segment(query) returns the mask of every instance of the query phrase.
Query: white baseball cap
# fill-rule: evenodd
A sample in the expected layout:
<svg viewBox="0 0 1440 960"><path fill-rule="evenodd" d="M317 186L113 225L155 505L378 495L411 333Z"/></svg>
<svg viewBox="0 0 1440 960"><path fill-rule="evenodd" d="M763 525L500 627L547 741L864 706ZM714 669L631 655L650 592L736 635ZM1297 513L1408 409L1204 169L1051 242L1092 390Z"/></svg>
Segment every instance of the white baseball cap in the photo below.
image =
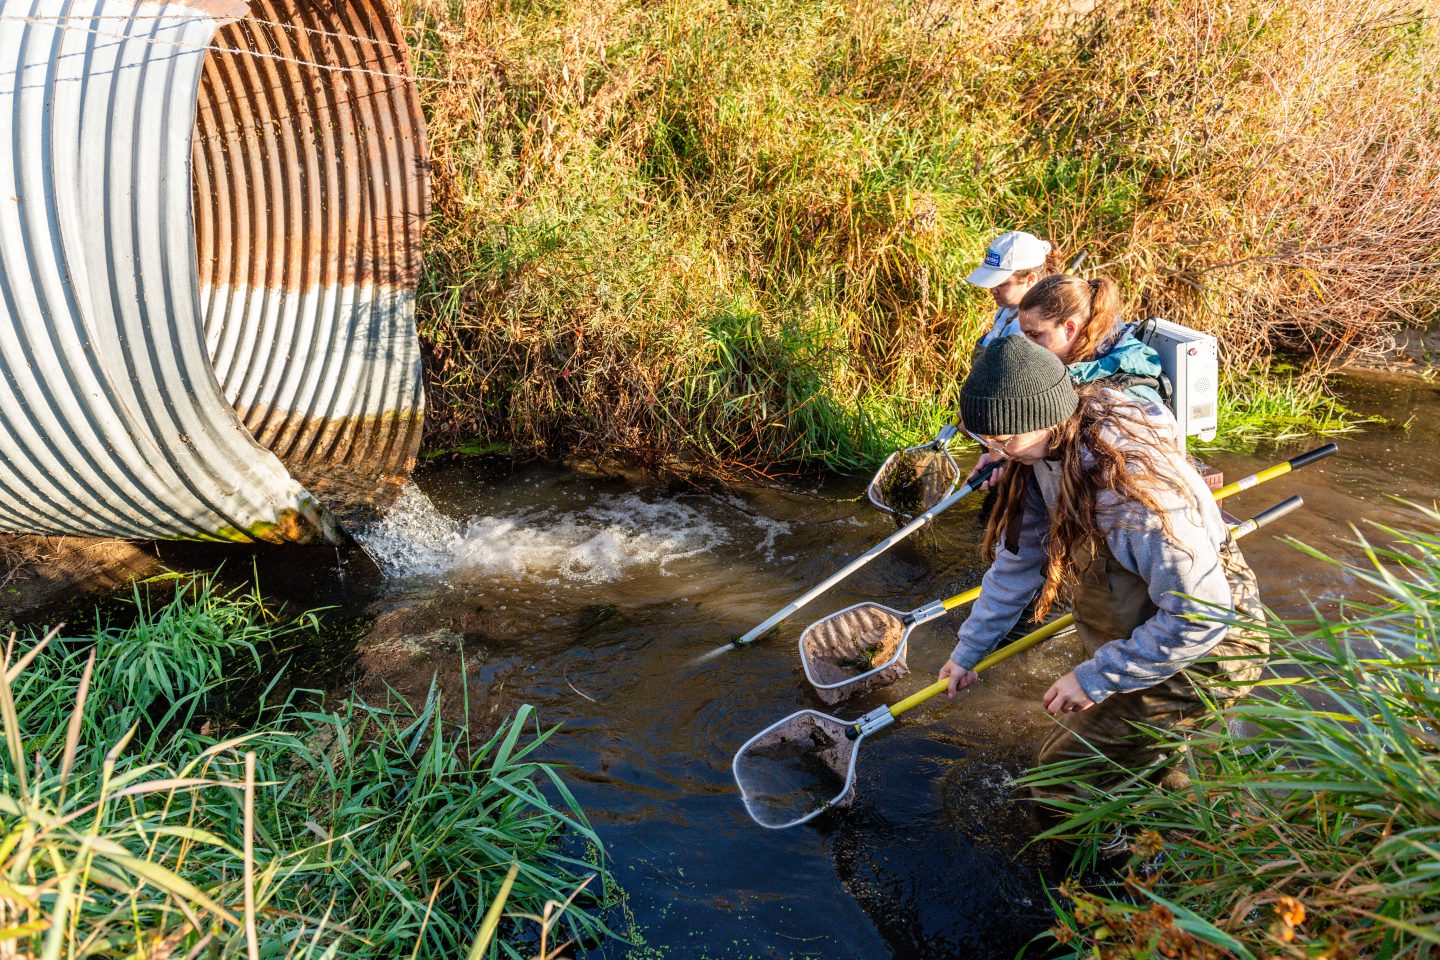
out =
<svg viewBox="0 0 1440 960"><path fill-rule="evenodd" d="M1012 231L1002 235L990 244L986 251L984 263L969 274L966 279L970 284L987 289L997 286L1017 271L1043 267L1052 244L1024 231Z"/></svg>

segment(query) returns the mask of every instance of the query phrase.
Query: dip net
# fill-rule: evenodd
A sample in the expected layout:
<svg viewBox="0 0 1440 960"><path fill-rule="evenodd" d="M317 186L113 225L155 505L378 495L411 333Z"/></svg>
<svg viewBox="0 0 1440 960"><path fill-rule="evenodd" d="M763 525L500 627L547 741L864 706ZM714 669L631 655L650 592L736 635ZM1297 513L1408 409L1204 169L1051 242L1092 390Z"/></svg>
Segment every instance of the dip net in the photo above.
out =
<svg viewBox="0 0 1440 960"><path fill-rule="evenodd" d="M857 741L845 736L852 725L810 709L789 716L752 737L736 754L731 767L749 815L762 826L775 829L799 825L832 808L843 807L852 800Z"/></svg>
<svg viewBox="0 0 1440 960"><path fill-rule="evenodd" d="M870 484L869 495L874 505L909 520L933 507L954 489L961 478L960 470L948 450L928 445L896 451L886 460Z"/></svg>
<svg viewBox="0 0 1440 960"><path fill-rule="evenodd" d="M908 674L906 651L907 628L898 612L877 604L864 603L840 611L810 625L800 637L800 651L806 675L821 700L832 705L846 698L892 683Z"/></svg>

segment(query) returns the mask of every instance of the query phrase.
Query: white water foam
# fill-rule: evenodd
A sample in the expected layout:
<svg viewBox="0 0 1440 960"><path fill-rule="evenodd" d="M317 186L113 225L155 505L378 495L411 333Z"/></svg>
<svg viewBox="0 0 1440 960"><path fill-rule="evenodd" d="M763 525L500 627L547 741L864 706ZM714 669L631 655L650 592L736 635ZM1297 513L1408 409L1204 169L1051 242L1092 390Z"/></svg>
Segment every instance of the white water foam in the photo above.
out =
<svg viewBox="0 0 1440 960"><path fill-rule="evenodd" d="M453 535L456 527L455 521L441 513L429 498L412 482L407 482L400 496L381 520L352 530L353 535L382 572L396 577L438 572L445 569L443 544Z"/></svg>
<svg viewBox="0 0 1440 960"><path fill-rule="evenodd" d="M357 537L384 572L393 577L431 576L449 572L479 571L514 580L553 582L565 580L599 583L617 580L628 567L655 566L663 576L671 562L700 555L728 540L730 533L690 506L676 501L648 502L634 493L602 498L583 511L563 512L536 508L502 516L477 516L458 522L443 515L419 489L410 483L390 512L378 523L356 533Z"/></svg>

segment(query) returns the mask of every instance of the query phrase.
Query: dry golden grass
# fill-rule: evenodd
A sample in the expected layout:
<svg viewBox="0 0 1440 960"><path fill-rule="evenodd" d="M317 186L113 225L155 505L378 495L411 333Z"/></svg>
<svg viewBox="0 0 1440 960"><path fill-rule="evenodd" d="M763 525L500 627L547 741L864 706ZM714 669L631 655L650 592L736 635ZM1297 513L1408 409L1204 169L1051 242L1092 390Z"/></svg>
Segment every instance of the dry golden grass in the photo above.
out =
<svg viewBox="0 0 1440 960"><path fill-rule="evenodd" d="M1159 314L1221 334L1231 371L1262 365L1275 348L1296 349L1322 366L1344 350L1378 343L1399 326L1433 317L1440 257L1440 99L1434 96L1437 3L1363 5L1329 0L1136 0L1077 13L1070 0L1029 4L855 0L830 6L807 0L739 5L691 0L647 4L598 0L562 4L397 0L415 52L433 143L435 198L420 323L430 349L432 446L479 438L528 451L622 454L656 465L750 475L805 461L853 468L931 430L952 401L975 338L994 305L962 280L991 236L1014 225L1038 231L1123 283L1132 316Z"/></svg>

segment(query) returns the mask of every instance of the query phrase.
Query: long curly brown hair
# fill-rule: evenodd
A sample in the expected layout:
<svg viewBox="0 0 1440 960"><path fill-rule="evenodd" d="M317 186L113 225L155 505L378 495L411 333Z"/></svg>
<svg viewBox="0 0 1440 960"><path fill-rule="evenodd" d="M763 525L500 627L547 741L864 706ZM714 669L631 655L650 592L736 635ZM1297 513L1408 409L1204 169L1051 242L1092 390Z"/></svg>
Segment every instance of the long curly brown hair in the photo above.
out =
<svg viewBox="0 0 1440 960"><path fill-rule="evenodd" d="M1190 504L1197 506L1193 491L1175 474L1183 458L1168 439L1162 437L1133 401L1096 383L1078 387L1079 403L1075 412L1065 421L1050 429L1050 457L1061 462L1060 483L1046 542L1045 583L1035 604L1035 622L1042 621L1057 601L1068 602L1074 585L1073 569L1075 557L1102 544L1107 531L1100 529L1096 508L1099 495L1112 492L1119 501L1131 501L1160 517L1165 536L1175 541L1173 529L1154 492L1161 484L1180 492ZM990 516L983 543L986 557L992 561L1009 528L1023 510L1032 471L1028 465L1011 464L998 485L996 507Z"/></svg>

